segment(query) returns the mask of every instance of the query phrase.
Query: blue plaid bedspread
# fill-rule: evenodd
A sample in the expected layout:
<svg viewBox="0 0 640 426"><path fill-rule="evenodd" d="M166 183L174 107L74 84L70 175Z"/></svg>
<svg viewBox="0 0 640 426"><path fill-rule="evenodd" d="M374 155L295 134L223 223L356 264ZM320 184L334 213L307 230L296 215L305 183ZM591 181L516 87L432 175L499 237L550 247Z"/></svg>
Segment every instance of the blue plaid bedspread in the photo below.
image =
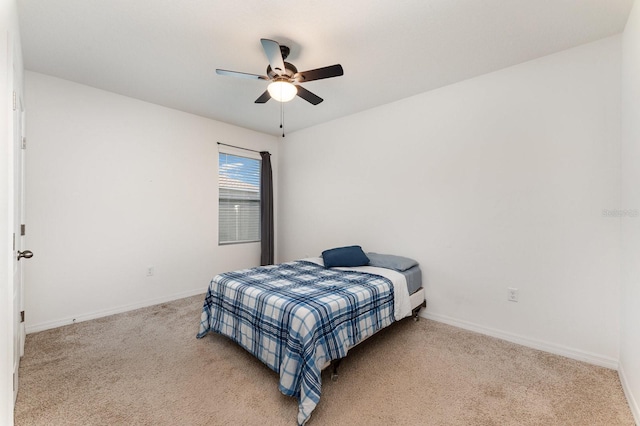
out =
<svg viewBox="0 0 640 426"><path fill-rule="evenodd" d="M219 274L211 282L204 302L198 338L203 338L210 330L227 336L239 344L280 375L279 389L283 394L296 397L299 403L298 424L305 424L321 398L321 370L330 361L344 357L349 349L394 321L394 295L391 281L381 276L360 272L348 272L331 269L306 261L297 261Z"/></svg>

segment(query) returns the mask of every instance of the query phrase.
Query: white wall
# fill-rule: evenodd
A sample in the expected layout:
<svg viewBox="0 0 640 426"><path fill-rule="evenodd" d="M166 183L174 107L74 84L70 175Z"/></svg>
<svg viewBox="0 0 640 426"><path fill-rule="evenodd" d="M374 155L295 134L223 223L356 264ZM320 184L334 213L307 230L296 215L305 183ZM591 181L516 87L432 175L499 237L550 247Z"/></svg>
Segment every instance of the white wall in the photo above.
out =
<svg viewBox="0 0 640 426"><path fill-rule="evenodd" d="M640 424L640 249L640 217L623 217L621 225L621 252L622 266L621 270L622 296L622 316L620 360L620 376L637 423ZM622 41L622 175L622 193L621 208L632 210L640 209L640 143L640 4L636 0L626 26Z"/></svg>
<svg viewBox="0 0 640 426"><path fill-rule="evenodd" d="M21 97L23 70L19 29L15 0L0 0L0 424L13 424L13 377L14 321L16 314L13 304L13 231L14 219L13 188L14 184L13 167L13 135L14 129L12 103L12 93L15 87L17 95ZM8 67L10 56L14 66Z"/></svg>
<svg viewBox="0 0 640 426"><path fill-rule="evenodd" d="M619 279L619 219L603 217L603 209L617 209L620 201L620 36L616 36L287 135L280 149L280 198L279 235L280 261L318 254L324 249L347 244L361 244L365 250L415 257L422 265L428 301L428 317L591 362L615 368L618 360L620 302ZM520 288L520 302L507 302L507 287Z"/></svg>
<svg viewBox="0 0 640 426"><path fill-rule="evenodd" d="M31 332L68 323L199 293L204 293L211 278L219 272L259 265L260 243L218 246L217 209L218 141L272 153L274 178L277 185L277 138L37 73L26 72L27 128L27 233L34 256L26 268L26 305L27 331ZM147 266L155 267L155 276L146 277Z"/></svg>

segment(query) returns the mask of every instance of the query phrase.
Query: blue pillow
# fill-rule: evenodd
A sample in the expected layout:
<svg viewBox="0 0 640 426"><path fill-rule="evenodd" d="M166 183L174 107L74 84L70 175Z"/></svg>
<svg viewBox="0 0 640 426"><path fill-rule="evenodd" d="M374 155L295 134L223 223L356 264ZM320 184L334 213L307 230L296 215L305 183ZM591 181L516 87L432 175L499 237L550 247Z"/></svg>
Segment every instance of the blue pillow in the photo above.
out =
<svg viewBox="0 0 640 426"><path fill-rule="evenodd" d="M392 269L398 271L405 271L419 264L416 260L406 257L369 252L367 255L370 260L370 266L382 267L383 268Z"/></svg>
<svg viewBox="0 0 640 426"><path fill-rule="evenodd" d="M322 256L325 267L329 268L336 267L347 267L364 266L369 264L369 259L365 254L360 246L349 246L336 248L323 251Z"/></svg>

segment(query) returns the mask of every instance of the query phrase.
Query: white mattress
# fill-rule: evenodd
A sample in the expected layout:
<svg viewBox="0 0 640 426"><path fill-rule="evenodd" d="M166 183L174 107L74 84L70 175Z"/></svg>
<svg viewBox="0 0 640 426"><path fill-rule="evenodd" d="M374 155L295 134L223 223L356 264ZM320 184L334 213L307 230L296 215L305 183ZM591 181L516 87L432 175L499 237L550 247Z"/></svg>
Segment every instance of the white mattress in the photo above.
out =
<svg viewBox="0 0 640 426"><path fill-rule="evenodd" d="M412 310L423 304L423 303L426 299L425 294L425 292L423 288L419 288L417 291L410 295L410 302L411 308Z"/></svg>

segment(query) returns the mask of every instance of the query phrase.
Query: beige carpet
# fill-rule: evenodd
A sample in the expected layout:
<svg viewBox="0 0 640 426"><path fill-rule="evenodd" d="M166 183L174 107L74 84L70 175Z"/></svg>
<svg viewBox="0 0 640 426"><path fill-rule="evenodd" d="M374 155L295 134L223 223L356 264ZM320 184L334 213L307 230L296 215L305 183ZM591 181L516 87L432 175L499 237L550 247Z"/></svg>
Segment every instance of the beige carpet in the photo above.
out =
<svg viewBox="0 0 640 426"><path fill-rule="evenodd" d="M212 334L201 340L196 338L203 295L135 311L28 335L20 370L21 383L16 409L16 425L295 425L297 402L278 391L278 375L229 340ZM424 319L416 323L409 319L393 325L352 350L341 366L339 380L332 383L327 370L323 374L322 398L308 426L333 425L633 425L633 419L616 372L534 350Z"/></svg>

